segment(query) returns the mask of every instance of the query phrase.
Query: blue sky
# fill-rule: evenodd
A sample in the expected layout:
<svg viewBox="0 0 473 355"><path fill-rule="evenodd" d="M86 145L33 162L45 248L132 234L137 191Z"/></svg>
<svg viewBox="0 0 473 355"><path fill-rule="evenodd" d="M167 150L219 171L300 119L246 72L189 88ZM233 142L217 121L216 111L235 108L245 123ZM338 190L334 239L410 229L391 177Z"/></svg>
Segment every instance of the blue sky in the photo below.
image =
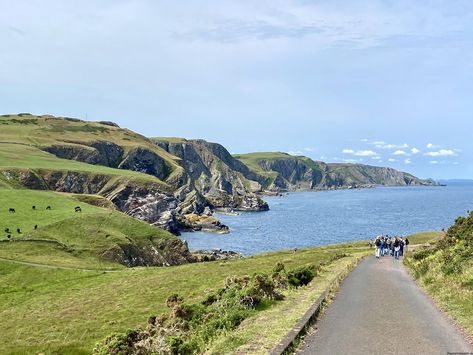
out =
<svg viewBox="0 0 473 355"><path fill-rule="evenodd" d="M393 167L425 177L444 178L473 178L473 140L473 2L469 0L391 1L371 0L337 1L221 0L157 1L47 1L0 0L0 111L4 113L23 112L46 113L99 120L110 120L149 136L178 136L207 139L221 143L234 153L257 151L286 151L332 162L351 161Z"/></svg>

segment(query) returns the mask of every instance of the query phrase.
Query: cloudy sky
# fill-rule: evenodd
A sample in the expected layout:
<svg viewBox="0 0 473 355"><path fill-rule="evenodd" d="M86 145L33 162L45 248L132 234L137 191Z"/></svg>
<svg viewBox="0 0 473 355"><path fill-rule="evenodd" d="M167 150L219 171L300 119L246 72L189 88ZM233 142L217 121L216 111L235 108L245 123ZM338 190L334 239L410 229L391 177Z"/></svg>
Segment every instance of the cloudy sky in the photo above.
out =
<svg viewBox="0 0 473 355"><path fill-rule="evenodd" d="M49 1L0 0L0 113L29 112L40 114L46 113L99 120L110 120L149 136L177 136L206 139L224 144L231 152L286 151L332 162L349 161L392 166L424 177L445 178L473 178L473 4L472 0L363 0L343 1L223 0L177 1L153 0Z"/></svg>

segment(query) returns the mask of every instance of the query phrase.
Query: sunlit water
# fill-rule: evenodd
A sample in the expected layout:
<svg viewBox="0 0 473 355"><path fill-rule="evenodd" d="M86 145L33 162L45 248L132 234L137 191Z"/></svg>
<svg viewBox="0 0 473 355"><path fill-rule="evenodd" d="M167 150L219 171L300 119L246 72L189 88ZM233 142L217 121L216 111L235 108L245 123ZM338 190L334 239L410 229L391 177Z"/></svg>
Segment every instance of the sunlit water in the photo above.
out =
<svg viewBox="0 0 473 355"><path fill-rule="evenodd" d="M380 234L397 234L404 235L420 231L438 230L449 227L459 215L465 215L467 210L473 210L473 184L453 184L445 187L396 187L356 190L346 190L315 192L292 193L283 197L265 197L271 211L265 212L242 213L240 216L216 215L222 222L230 227L231 233L224 235L203 232L183 233L182 238L188 241L191 250L219 248L241 252L244 256L274 250L312 246L364 239Z"/></svg>

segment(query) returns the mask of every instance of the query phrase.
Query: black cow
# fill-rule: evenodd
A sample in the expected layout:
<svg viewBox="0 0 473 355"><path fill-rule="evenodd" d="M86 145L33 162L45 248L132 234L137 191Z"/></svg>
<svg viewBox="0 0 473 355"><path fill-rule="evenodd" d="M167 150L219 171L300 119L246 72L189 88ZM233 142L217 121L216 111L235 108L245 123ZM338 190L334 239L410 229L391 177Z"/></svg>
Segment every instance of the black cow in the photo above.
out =
<svg viewBox="0 0 473 355"><path fill-rule="evenodd" d="M10 233L9 227L8 229L7 227L4 231L7 233Z"/></svg>
<svg viewBox="0 0 473 355"><path fill-rule="evenodd" d="M20 234L21 234L21 229L19 228L17 228L17 233Z"/></svg>
<svg viewBox="0 0 473 355"><path fill-rule="evenodd" d="M9 208L9 213L15 213L16 212L14 208Z"/></svg>
<svg viewBox="0 0 473 355"><path fill-rule="evenodd" d="M32 210L36 210L36 206L34 204L32 207Z"/></svg>
<svg viewBox="0 0 473 355"><path fill-rule="evenodd" d="M76 206L75 208L75 212L81 212L81 207L80 206Z"/></svg>
<svg viewBox="0 0 473 355"><path fill-rule="evenodd" d="M51 206L47 206L46 209L47 210L51 210Z"/></svg>
<svg viewBox="0 0 473 355"><path fill-rule="evenodd" d="M9 235L8 233L7 238L10 239L11 237L10 233Z"/></svg>
<svg viewBox="0 0 473 355"><path fill-rule="evenodd" d="M35 225L34 227L35 231L38 227L38 225Z"/></svg>

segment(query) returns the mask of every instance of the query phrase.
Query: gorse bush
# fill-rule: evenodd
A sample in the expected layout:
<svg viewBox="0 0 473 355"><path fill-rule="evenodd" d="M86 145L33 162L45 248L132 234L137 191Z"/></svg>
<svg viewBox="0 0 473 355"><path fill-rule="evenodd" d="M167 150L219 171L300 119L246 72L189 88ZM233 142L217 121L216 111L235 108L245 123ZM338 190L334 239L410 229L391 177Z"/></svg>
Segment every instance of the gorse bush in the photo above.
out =
<svg viewBox="0 0 473 355"><path fill-rule="evenodd" d="M203 352L213 339L223 332L232 331L237 327L247 318L255 313L259 305L283 299L282 291L288 284L296 287L308 284L314 277L316 273L314 266L307 266L290 271L286 273L284 264L278 262L271 275L260 273L249 276L231 276L226 279L223 287L208 293L201 302L192 304L185 303L182 297L176 294L169 296L166 302L169 312L156 317L149 317L146 329L140 330L131 330L121 334L114 334L108 337L98 344L94 350L94 354L148 354L152 353L161 354L191 354Z"/></svg>
<svg viewBox="0 0 473 355"><path fill-rule="evenodd" d="M305 266L296 269L287 273L288 283L293 286L298 287L306 285L316 276L316 271L314 266Z"/></svg>

